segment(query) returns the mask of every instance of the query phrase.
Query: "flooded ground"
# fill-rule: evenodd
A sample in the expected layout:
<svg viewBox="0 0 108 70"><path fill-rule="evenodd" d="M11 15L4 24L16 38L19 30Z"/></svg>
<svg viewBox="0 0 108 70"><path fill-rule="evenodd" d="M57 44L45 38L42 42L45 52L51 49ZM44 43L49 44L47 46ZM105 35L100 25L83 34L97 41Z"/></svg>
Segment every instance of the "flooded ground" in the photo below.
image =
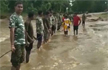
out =
<svg viewBox="0 0 108 70"><path fill-rule="evenodd" d="M30 60L31 61L27 64L24 62L22 65L21 70L108 70L108 21L97 21L95 22L86 22L86 29L83 29L81 25L80 24L79 30L79 34L76 38L76 36L73 36L73 29L71 26L71 31L69 32L69 36L67 36L67 37L63 35L63 31L59 32L58 32L52 37L51 41L43 46L39 52L36 48L36 41L35 41ZM5 57L0 58L0 70L10 70L11 65L10 62L10 53L9 53L4 56ZM0 43L0 56L4 53L8 51L9 51L10 47L9 40L8 38L4 38L7 40L3 41L3 39ZM2 24L0 28L1 29L4 31L0 31L0 41L2 36L2 39L4 36L8 37L9 35L9 30L7 24ZM33 24L35 24L34 22Z"/></svg>

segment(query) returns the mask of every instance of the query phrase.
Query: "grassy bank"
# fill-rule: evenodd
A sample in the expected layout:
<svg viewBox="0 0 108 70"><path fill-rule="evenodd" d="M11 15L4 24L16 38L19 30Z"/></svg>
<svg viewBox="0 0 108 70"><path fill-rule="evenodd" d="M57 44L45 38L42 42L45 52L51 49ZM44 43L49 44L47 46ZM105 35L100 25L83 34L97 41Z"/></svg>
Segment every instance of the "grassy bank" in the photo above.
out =
<svg viewBox="0 0 108 70"><path fill-rule="evenodd" d="M9 17L10 14L8 13L0 13L0 19L4 19Z"/></svg>
<svg viewBox="0 0 108 70"><path fill-rule="evenodd" d="M108 13L106 12L107 13L103 13L99 15L96 16L103 18L107 18L108 20Z"/></svg>

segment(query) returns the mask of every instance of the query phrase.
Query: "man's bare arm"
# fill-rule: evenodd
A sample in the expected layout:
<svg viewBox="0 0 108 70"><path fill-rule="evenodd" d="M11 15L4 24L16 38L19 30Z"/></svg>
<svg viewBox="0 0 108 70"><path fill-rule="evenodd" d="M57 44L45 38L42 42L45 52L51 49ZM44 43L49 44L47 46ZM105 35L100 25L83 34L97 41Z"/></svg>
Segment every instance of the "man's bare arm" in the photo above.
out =
<svg viewBox="0 0 108 70"><path fill-rule="evenodd" d="M79 26L81 23L81 18L79 21Z"/></svg>
<svg viewBox="0 0 108 70"><path fill-rule="evenodd" d="M14 53L15 50L14 43L14 32L15 28L10 28L10 39L11 45L11 49Z"/></svg>
<svg viewBox="0 0 108 70"><path fill-rule="evenodd" d="M10 39L11 45L14 45L14 28L10 28Z"/></svg>

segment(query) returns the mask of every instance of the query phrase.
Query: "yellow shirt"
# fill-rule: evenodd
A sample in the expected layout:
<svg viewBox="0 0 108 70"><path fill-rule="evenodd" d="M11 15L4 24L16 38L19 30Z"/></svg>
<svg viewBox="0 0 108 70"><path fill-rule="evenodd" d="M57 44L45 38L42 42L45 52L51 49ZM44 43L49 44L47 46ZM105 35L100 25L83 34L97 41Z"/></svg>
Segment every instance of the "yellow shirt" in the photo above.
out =
<svg viewBox="0 0 108 70"><path fill-rule="evenodd" d="M70 23L70 19L66 18L68 19L64 19L64 22L62 23L64 30L65 31L67 31L71 29L67 27L70 26L71 22Z"/></svg>

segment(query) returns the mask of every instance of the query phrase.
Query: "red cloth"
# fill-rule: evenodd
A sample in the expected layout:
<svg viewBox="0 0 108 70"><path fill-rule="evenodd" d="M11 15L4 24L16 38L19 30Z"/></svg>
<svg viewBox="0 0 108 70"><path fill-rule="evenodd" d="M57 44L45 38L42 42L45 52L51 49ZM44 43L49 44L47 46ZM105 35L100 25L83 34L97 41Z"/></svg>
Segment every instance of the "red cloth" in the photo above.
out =
<svg viewBox="0 0 108 70"><path fill-rule="evenodd" d="M64 23L64 19L65 19L63 16L62 20Z"/></svg>
<svg viewBox="0 0 108 70"><path fill-rule="evenodd" d="M79 23L80 19L78 16L74 16L76 17L73 17L73 20L74 26L78 26L79 25L78 21Z"/></svg>

